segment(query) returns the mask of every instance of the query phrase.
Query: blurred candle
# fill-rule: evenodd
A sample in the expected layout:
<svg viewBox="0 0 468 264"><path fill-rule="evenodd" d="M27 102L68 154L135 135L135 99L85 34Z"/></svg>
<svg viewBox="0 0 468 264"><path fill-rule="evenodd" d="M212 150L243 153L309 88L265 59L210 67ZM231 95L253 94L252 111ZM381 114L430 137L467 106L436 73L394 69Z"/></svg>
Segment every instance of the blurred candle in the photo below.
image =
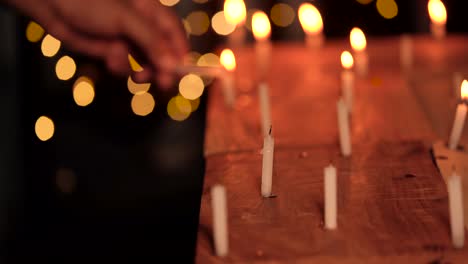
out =
<svg viewBox="0 0 468 264"><path fill-rule="evenodd" d="M446 34L446 24L447 16L446 9L443 3L439 0L429 0L428 5L428 10L431 21L431 23L430 27L431 33L434 38L439 40L444 38Z"/></svg>
<svg viewBox="0 0 468 264"><path fill-rule="evenodd" d="M351 155L351 146L350 133L348 111L345 103L343 98L340 98L337 104L338 126L339 131L340 147L342 155L346 157Z"/></svg>
<svg viewBox="0 0 468 264"><path fill-rule="evenodd" d="M449 144L449 148L453 150L457 148L463 129L466 117L467 111L467 106L465 102L462 102L458 104L456 112L455 118L450 137ZM462 100L467 100L468 98L468 81L464 80L461 86L461 94Z"/></svg>
<svg viewBox="0 0 468 264"><path fill-rule="evenodd" d="M246 18L246 8L245 4L243 0L225 0L224 5L224 12L226 20L228 23L235 26L235 30L229 35L229 42L230 46L234 47L238 47L243 45L245 40L245 35L246 35L244 26Z"/></svg>
<svg viewBox="0 0 468 264"><path fill-rule="evenodd" d="M272 193L272 181L273 171L274 149L274 139L271 133L271 126L270 130L267 136L264 137L263 153L262 170L261 193L263 197L271 197Z"/></svg>
<svg viewBox="0 0 468 264"><path fill-rule="evenodd" d="M350 35L350 40L351 46L354 52L355 63L356 65L356 70L359 76L367 76L368 70L368 57L366 49L367 43L366 38L363 32L360 28L355 27L351 30Z"/></svg>
<svg viewBox="0 0 468 264"><path fill-rule="evenodd" d="M331 164L324 169L324 212L325 228L332 230L337 228L337 177L336 168Z"/></svg>
<svg viewBox="0 0 468 264"><path fill-rule="evenodd" d="M257 70L259 74L259 79L263 81L266 77L266 73L269 67L270 62L271 48L270 36L271 32L271 26L268 17L263 11L258 11L253 14L252 21L252 29L254 37L256 41L255 47L257 66Z"/></svg>
<svg viewBox="0 0 468 264"><path fill-rule="evenodd" d="M272 126L271 119L270 108L269 89L267 84L265 83L260 83L258 90L259 94L260 109L262 122L262 128L264 137L268 136L270 127Z"/></svg>
<svg viewBox="0 0 468 264"><path fill-rule="evenodd" d="M220 56L220 61L225 69L225 71L222 77L223 86L222 86L225 102L227 106L233 108L235 101L235 91L234 89L235 85L234 76L234 72L236 68L236 60L233 52L229 49L224 49Z"/></svg>
<svg viewBox="0 0 468 264"><path fill-rule="evenodd" d="M412 67L413 61L412 41L410 36L405 34L401 36L400 41L400 62L403 73L404 72L408 73Z"/></svg>
<svg viewBox="0 0 468 264"><path fill-rule="evenodd" d="M309 3L304 3L299 6L298 14L299 20L304 31L306 35L306 46L315 48L323 46L324 39L323 30L323 23L321 15L318 9L313 5Z"/></svg>
<svg viewBox="0 0 468 264"><path fill-rule="evenodd" d="M461 177L454 172L448 179L447 186L448 190L449 204L450 222L451 226L452 242L455 248L462 248L464 245L465 234L464 223L464 216L463 197L462 188Z"/></svg>
<svg viewBox="0 0 468 264"><path fill-rule="evenodd" d="M211 193L213 216L213 234L214 244L216 255L222 257L227 256L228 252L229 243L228 242L227 209L226 192L224 186L220 185L216 185L211 188Z"/></svg>
<svg viewBox="0 0 468 264"><path fill-rule="evenodd" d="M348 112L349 113L351 114L353 106L353 94L354 78L354 74L351 70L353 66L354 61L352 56L350 52L348 51L344 51L341 55L341 62L343 69L342 73L341 74L341 81L342 95L346 104Z"/></svg>

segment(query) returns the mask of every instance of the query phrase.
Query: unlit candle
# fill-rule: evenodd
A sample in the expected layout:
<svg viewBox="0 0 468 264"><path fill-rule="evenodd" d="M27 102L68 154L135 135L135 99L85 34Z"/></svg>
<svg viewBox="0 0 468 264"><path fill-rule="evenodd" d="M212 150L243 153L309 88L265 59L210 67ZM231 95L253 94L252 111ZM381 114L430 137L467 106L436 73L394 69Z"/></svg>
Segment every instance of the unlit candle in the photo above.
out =
<svg viewBox="0 0 468 264"><path fill-rule="evenodd" d="M454 172L448 179L447 182L449 200L450 222L451 226L452 242L455 248L462 248L464 244L465 231L464 226L464 216L463 199L462 188L461 177Z"/></svg>
<svg viewBox="0 0 468 264"><path fill-rule="evenodd" d="M324 209L325 229L337 229L337 179L336 168L332 165L330 165L324 169Z"/></svg>
<svg viewBox="0 0 468 264"><path fill-rule="evenodd" d="M227 214L227 209L226 192L224 186L220 185L214 185L211 190L212 205L213 215L213 231L215 251L217 256L223 257L228 254L228 237Z"/></svg>

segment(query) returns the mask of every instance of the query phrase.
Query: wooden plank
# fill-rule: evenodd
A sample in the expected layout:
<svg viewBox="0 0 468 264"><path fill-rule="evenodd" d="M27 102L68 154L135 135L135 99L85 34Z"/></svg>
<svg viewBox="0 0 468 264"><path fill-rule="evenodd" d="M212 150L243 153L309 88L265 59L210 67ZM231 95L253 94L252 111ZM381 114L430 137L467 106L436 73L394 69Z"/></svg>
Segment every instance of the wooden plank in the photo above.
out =
<svg viewBox="0 0 468 264"><path fill-rule="evenodd" d="M307 146L319 144L331 144L337 142L337 134L335 104L341 92L339 75L341 71L339 59L341 51L348 48L344 41L336 41L329 43L319 54L308 51L300 44L278 44L273 47L273 64L269 73L268 83L270 87L272 121L276 144L284 146ZM398 66L398 38L374 40L375 46L369 46L371 68L369 79L357 79L355 87L356 110L353 120L353 140L360 140L364 137L373 141L386 140L390 141L426 139L430 141L435 136L428 120L418 104ZM249 48L236 52L238 58L237 85L237 103L234 110L230 110L224 106L219 82L210 91L205 142L205 155L234 151L251 150L261 147L262 137L257 92L257 82L255 78L255 67L253 50ZM390 121L392 125L384 125Z"/></svg>
<svg viewBox="0 0 468 264"><path fill-rule="evenodd" d="M419 142L391 143L361 145L355 149L351 160L340 157L338 146L334 145L296 148L277 148L275 152L275 170L273 191L278 197L267 199L260 196L261 155L256 151L214 155L207 159L206 179L202 200L197 250L197 263L220 263L224 261L231 263L306 263L313 261L336 263L363 263L369 261L388 263L410 260L419 263L429 263L440 258L444 261L459 261L468 256L468 250L456 251L451 246L447 196L443 181L434 165L428 148ZM211 214L209 190L214 183L220 183L227 187L229 216L230 252L226 260L214 257L211 240ZM331 160L338 167L338 230L326 232L323 227L323 169Z"/></svg>

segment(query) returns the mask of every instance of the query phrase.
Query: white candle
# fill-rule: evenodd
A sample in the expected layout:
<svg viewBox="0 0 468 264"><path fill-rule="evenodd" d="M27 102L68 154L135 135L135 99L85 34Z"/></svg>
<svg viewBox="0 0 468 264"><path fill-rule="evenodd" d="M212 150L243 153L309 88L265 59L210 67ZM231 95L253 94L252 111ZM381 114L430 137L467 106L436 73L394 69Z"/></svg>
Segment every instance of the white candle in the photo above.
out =
<svg viewBox="0 0 468 264"><path fill-rule="evenodd" d="M451 227L452 241L455 248L462 248L464 244L465 231L464 226L464 214L463 199L462 188L461 177L454 172L448 179L447 185L448 189L449 203L450 221Z"/></svg>
<svg viewBox="0 0 468 264"><path fill-rule="evenodd" d="M223 93L226 105L231 108L233 108L235 101L236 94L235 93L235 87L234 72L236 68L236 60L233 52L229 49L224 49L220 56L220 63L224 66L225 70L224 74L222 75L223 89Z"/></svg>
<svg viewBox="0 0 468 264"><path fill-rule="evenodd" d="M401 36L400 41L400 61L401 67L404 72L408 72L411 68L413 63L412 38L408 35L405 34Z"/></svg>
<svg viewBox="0 0 468 264"><path fill-rule="evenodd" d="M457 148L463 129L467 112L467 107L464 103L460 103L457 107L455 118L452 129L449 142L449 148L453 150Z"/></svg>
<svg viewBox="0 0 468 264"><path fill-rule="evenodd" d="M351 155L351 147L350 132L348 115L348 111L345 103L342 97L340 99L337 104L338 125L339 131L340 146L342 155L346 157L347 156Z"/></svg>
<svg viewBox="0 0 468 264"><path fill-rule="evenodd" d="M333 230L337 228L337 181L336 168L332 165L330 165L324 169L324 210L325 228Z"/></svg>
<svg viewBox="0 0 468 264"><path fill-rule="evenodd" d="M212 205L213 215L213 234L215 251L217 256L223 257L228 254L228 234L227 213L227 209L226 192L224 186L220 185L214 185L211 190Z"/></svg>
<svg viewBox="0 0 468 264"><path fill-rule="evenodd" d="M298 10L298 14L299 20L304 31L306 35L305 37L306 41L306 46L310 48L317 48L322 47L324 42L323 27L323 23L321 15L318 9L313 5L309 3L302 3Z"/></svg>
<svg viewBox="0 0 468 264"><path fill-rule="evenodd" d="M463 75L459 72L455 72L453 75L453 85L454 89L453 89L455 96L456 99L461 99L460 88L463 81Z"/></svg>
<svg viewBox="0 0 468 264"><path fill-rule="evenodd" d="M260 80L264 80L269 67L271 54L271 44L270 40L271 28L270 22L267 15L263 11L258 11L253 14L252 21L252 29L254 36L256 40L255 48L257 65L257 70Z"/></svg>
<svg viewBox="0 0 468 264"><path fill-rule="evenodd" d="M272 126L270 110L270 102L269 98L268 85L265 83L260 83L258 90L259 96L260 108L262 123L262 128L264 137L268 136L271 125Z"/></svg>
<svg viewBox="0 0 468 264"><path fill-rule="evenodd" d="M350 41L354 54L356 67L356 71L359 76L363 77L367 76L368 72L368 67L369 61L366 49L367 43L366 37L361 29L356 27L351 30L350 37Z"/></svg>
<svg viewBox="0 0 468 264"><path fill-rule="evenodd" d="M431 33L434 38L439 40L444 38L446 34L446 25L447 15L445 7L443 3L439 0L429 0L428 4L428 8L429 14L431 21L430 27Z"/></svg>
<svg viewBox="0 0 468 264"><path fill-rule="evenodd" d="M354 78L354 74L351 70L351 69L353 65L353 58L350 52L346 51L344 51L341 55L341 61L343 69L342 73L341 74L341 81L342 95L345 101L347 107L348 113L352 114L353 104L353 98Z"/></svg>
<svg viewBox="0 0 468 264"><path fill-rule="evenodd" d="M263 197L271 197L272 193L272 183L273 169L274 147L274 140L271 134L271 128L270 133L266 136L264 138L263 153L262 170L261 193Z"/></svg>

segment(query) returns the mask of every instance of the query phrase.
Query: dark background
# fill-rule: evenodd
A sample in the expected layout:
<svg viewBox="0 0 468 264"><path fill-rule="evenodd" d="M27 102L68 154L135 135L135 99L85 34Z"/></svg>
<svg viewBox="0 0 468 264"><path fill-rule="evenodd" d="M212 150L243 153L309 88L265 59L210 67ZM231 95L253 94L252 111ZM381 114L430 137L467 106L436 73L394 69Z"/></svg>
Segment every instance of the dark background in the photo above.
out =
<svg viewBox="0 0 468 264"><path fill-rule="evenodd" d="M69 263L98 260L107 261L116 260L134 262L135 258L146 257L156 260L166 256L177 262L193 262L199 206L204 173L203 142L207 96L203 95L200 109L187 120L182 122L172 121L166 114L166 103L172 94L160 94L154 84L151 90L156 99L156 110L147 117L137 117L130 110L130 95L126 87L126 80L109 75L100 63L67 51L62 47L59 55L72 54L78 65L92 68L98 75L95 101L86 108L77 107L70 94L73 80L65 82L57 80L53 69L58 55L51 59L43 57L40 51L40 44L27 42L24 33L29 20L4 7L0 9L0 255L2 263L17 263L27 259L42 260L60 260ZM345 38L353 26L361 26L369 36L391 35L404 33L428 33L429 21L426 7L427 1L398 1L399 15L390 21L382 18L376 10L374 1L366 6L352 0L325 1L316 1L324 19L326 37ZM468 28L464 18L467 10L463 1L444 1L448 13L447 32L466 32ZM61 194L55 186L55 175L60 168L73 171L78 178L76 191L70 195ZM53 117L56 127L53 139L41 143L34 134L34 123L41 114ZM210 1L205 4L197 4L187 0L182 0L174 9L184 18L192 10L206 10L210 17L222 7L222 2ZM211 51L224 40L211 30L199 37L191 37L192 49L201 53ZM274 41L299 41L303 39L303 32L296 17L295 22L287 28L272 27ZM268 12L275 1L246 1L248 8L258 8ZM302 1L282 1L297 9Z"/></svg>

